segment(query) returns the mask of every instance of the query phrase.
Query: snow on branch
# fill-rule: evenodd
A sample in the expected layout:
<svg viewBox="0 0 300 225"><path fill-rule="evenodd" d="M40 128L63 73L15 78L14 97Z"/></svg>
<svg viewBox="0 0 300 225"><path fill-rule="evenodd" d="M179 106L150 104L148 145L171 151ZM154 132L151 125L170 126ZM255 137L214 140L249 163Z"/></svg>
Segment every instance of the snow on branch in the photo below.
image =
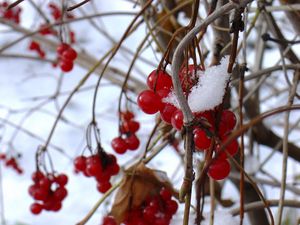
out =
<svg viewBox="0 0 300 225"><path fill-rule="evenodd" d="M227 67L229 60L229 56L225 56L221 61L220 65L209 67L204 71L198 71L199 80L197 84L192 88L190 93L188 97L188 104L192 111L193 112L200 112L213 109L216 106L222 103L222 100L225 93L225 89L230 76L227 72ZM179 104L176 96L173 90L168 97L164 98L164 102L169 103L179 108Z"/></svg>

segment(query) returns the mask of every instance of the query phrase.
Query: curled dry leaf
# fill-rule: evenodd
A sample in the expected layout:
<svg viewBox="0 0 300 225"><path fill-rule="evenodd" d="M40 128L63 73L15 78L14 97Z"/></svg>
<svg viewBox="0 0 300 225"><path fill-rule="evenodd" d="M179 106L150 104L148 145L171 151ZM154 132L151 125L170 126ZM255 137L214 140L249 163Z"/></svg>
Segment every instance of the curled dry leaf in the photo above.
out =
<svg viewBox="0 0 300 225"><path fill-rule="evenodd" d="M140 163L132 167L127 170L125 175L122 181L119 189L115 197L115 198L110 215L114 217L118 225L125 219L126 213L132 209L140 207L145 201L147 197L157 195L162 187L165 187L173 191L173 196L175 193L173 190L172 186L165 172L157 170L153 170L147 167L146 167L144 163Z"/></svg>

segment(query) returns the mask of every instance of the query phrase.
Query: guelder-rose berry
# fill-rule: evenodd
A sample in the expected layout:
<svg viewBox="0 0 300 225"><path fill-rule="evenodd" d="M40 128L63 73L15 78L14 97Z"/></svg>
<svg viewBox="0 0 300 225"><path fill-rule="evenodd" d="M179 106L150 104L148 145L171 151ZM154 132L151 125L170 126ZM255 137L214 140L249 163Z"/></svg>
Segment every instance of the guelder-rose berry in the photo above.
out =
<svg viewBox="0 0 300 225"><path fill-rule="evenodd" d="M62 71L65 72L70 72L73 68L74 65L72 61L66 60L61 60L59 64Z"/></svg>
<svg viewBox="0 0 300 225"><path fill-rule="evenodd" d="M156 90L156 91L164 89L170 90L170 89L172 86L172 79L170 75L164 71L160 70L153 70L149 75L147 79L147 86L152 90Z"/></svg>
<svg viewBox="0 0 300 225"><path fill-rule="evenodd" d="M211 140L207 135L204 130L200 129L201 128L197 128L193 131L194 135L194 139L195 147L199 150L204 150L209 148L211 143Z"/></svg>
<svg viewBox="0 0 300 225"><path fill-rule="evenodd" d="M183 125L183 114L181 110L177 109L172 115L171 119L171 123L174 128L178 130L181 130Z"/></svg>
<svg viewBox="0 0 300 225"><path fill-rule="evenodd" d="M110 216L107 216L103 218L103 220L102 225L117 225L117 224L114 218Z"/></svg>
<svg viewBox="0 0 300 225"><path fill-rule="evenodd" d="M160 111L160 115L162 120L167 123L170 124L171 124L171 119L173 114L177 109L176 107L172 105L167 103L166 105L165 103L163 107Z"/></svg>
<svg viewBox="0 0 300 225"><path fill-rule="evenodd" d="M138 149L139 145L140 145L140 141L139 140L135 134L131 134L130 136L125 139L125 141L127 144L129 150L134 150Z"/></svg>
<svg viewBox="0 0 300 225"><path fill-rule="evenodd" d="M221 117L221 121L227 124L227 128L230 130L234 129L234 128L236 124L236 117L234 113L232 111L228 110L223 110L222 113Z"/></svg>
<svg viewBox="0 0 300 225"><path fill-rule="evenodd" d="M117 137L113 139L111 143L112 148L114 149L116 153L120 154L124 154L128 148L128 145L125 140L121 137Z"/></svg>
<svg viewBox="0 0 300 225"><path fill-rule="evenodd" d="M88 159L84 156L79 156L75 158L74 162L74 166L77 171L84 171L86 167L86 161Z"/></svg>
<svg viewBox="0 0 300 225"><path fill-rule="evenodd" d="M41 204L37 203L33 203L32 205L31 203L30 210L32 213L32 214L36 215L40 214L43 208L43 206Z"/></svg>
<svg viewBox="0 0 300 225"><path fill-rule="evenodd" d="M161 100L161 99L154 91L150 90L143 90L139 95L137 101L138 106L142 109L142 111L148 114L154 114L159 111L162 105Z"/></svg>
<svg viewBox="0 0 300 225"><path fill-rule="evenodd" d="M208 174L209 176L215 180L221 180L225 178L229 175L230 171L230 166L229 162L225 159L215 159L209 167Z"/></svg>
<svg viewBox="0 0 300 225"><path fill-rule="evenodd" d="M64 59L71 60L69 61L74 61L77 57L77 53L74 49L70 47L71 48L69 48L63 52L62 57Z"/></svg>
<svg viewBox="0 0 300 225"><path fill-rule="evenodd" d="M106 182L98 183L97 186L98 191L102 193L104 193L108 191L112 186L110 182L108 181Z"/></svg>

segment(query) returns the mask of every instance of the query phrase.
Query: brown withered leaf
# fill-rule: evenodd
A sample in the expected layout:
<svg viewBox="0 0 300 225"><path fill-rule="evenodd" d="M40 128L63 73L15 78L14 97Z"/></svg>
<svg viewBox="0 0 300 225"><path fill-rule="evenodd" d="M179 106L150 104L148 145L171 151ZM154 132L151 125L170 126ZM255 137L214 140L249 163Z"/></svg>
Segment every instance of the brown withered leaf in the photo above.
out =
<svg viewBox="0 0 300 225"><path fill-rule="evenodd" d="M117 223L119 224L125 219L126 213L130 210L141 206L141 205L146 199L149 196L157 195L162 187L166 187L173 191L172 186L165 172L157 170L153 170L147 167L146 167L144 163L140 163L132 167L127 170L116 195L114 201L110 214L110 215L114 217Z"/></svg>

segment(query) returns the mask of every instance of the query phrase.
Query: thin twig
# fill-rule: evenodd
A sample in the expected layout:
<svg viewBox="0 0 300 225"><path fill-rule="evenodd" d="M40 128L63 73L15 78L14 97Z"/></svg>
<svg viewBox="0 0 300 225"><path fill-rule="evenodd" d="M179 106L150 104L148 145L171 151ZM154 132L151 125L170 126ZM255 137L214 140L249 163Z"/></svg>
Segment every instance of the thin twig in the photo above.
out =
<svg viewBox="0 0 300 225"><path fill-rule="evenodd" d="M281 187L279 205L277 217L277 224L280 225L281 223L285 197L286 182L287 172L288 149L289 123L289 117L290 113L288 110L285 115L285 122L283 140L283 149L282 168ZM290 91L289 97L288 101L287 106L289 106L293 105L295 94L297 90L298 82L300 74L300 70L296 71L295 72L295 73L293 85Z"/></svg>

